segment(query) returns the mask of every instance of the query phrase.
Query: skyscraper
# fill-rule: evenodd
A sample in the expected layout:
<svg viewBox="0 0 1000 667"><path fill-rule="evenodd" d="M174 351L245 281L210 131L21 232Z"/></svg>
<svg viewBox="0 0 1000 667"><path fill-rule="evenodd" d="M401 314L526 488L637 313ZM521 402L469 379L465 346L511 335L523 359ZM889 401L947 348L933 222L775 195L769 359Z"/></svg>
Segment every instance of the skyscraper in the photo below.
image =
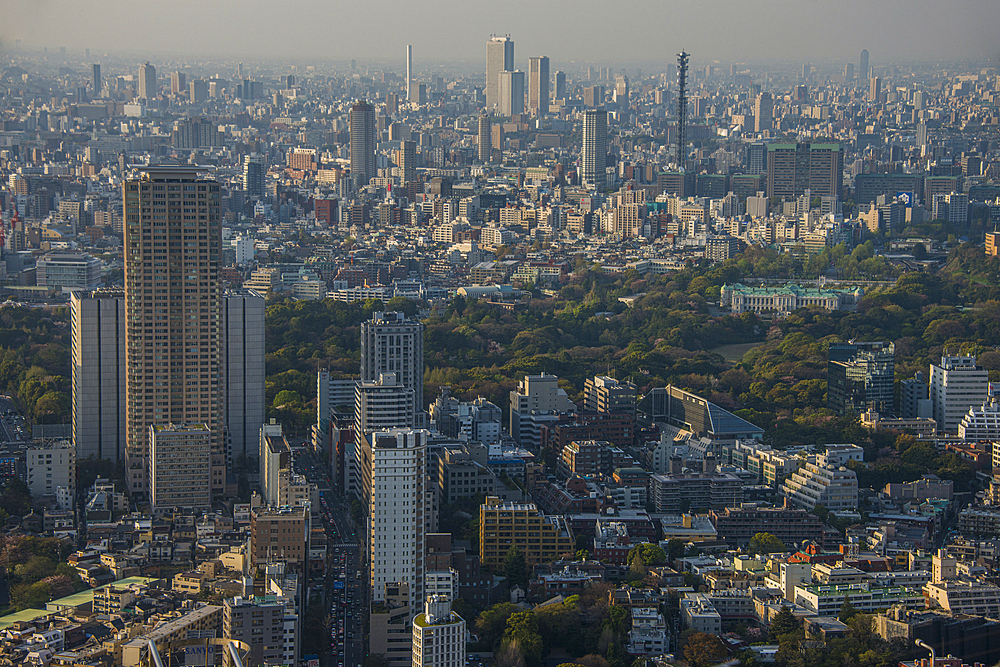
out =
<svg viewBox="0 0 1000 667"><path fill-rule="evenodd" d="M424 588L426 485L426 452L427 430L394 429L371 434L371 493L367 503L368 523L367 545L369 554L370 589L373 601L380 602L384 600L386 583L408 582L410 591L411 618L419 608Z"/></svg>
<svg viewBox="0 0 1000 667"><path fill-rule="evenodd" d="M155 166L142 169L124 182L126 338L126 483L133 494L149 494L149 427L156 425L205 425L210 431L212 491L222 492L225 480L223 442L220 309L221 291L218 273L221 240L220 185L191 166Z"/></svg>
<svg viewBox="0 0 1000 667"><path fill-rule="evenodd" d="M423 351L424 326L422 322L410 320L401 312L378 312L361 324L361 382L376 382L384 374L395 374L400 383L414 391L414 406L418 414L425 410L423 395L424 360Z"/></svg>
<svg viewBox="0 0 1000 667"><path fill-rule="evenodd" d="M264 156L256 153L252 153L244 157L243 174L243 189L247 198L263 198L265 194L264 187L264 176L266 171L264 159Z"/></svg>
<svg viewBox="0 0 1000 667"><path fill-rule="evenodd" d="M416 142L411 140L404 140L401 142L400 157L400 174L401 182L405 184L416 181Z"/></svg>
<svg viewBox="0 0 1000 667"><path fill-rule="evenodd" d="M849 342L830 344L828 362L828 407L838 415L853 414L869 411L887 415L892 413L894 402L894 344L890 342Z"/></svg>
<svg viewBox="0 0 1000 667"><path fill-rule="evenodd" d="M487 114L481 114L478 120L478 161L483 164L489 164L492 160L492 150L491 119Z"/></svg>
<svg viewBox="0 0 1000 667"><path fill-rule="evenodd" d="M533 57L529 59L529 71L528 106L531 112L536 115L543 115L548 112L549 100L549 58L545 55L540 57Z"/></svg>
<svg viewBox="0 0 1000 667"><path fill-rule="evenodd" d="M96 63L92 65L92 85L94 93L94 98L99 97L102 91L101 65Z"/></svg>
<svg viewBox="0 0 1000 667"><path fill-rule="evenodd" d="M565 72L558 70L554 73L554 83L555 81L554 90L555 92L554 99L564 99L566 94L566 77Z"/></svg>
<svg viewBox="0 0 1000 667"><path fill-rule="evenodd" d="M265 416L265 384L264 297L252 289L227 290L222 300L221 329L224 343L223 352L223 375L225 379L225 424L227 435L226 459L230 465L241 456L255 456L258 449L259 435Z"/></svg>
<svg viewBox="0 0 1000 667"><path fill-rule="evenodd" d="M367 186L370 180L376 177L377 173L375 154L376 146L376 136L375 111L373 106L364 101L358 101L351 107L349 117L350 141L350 161L352 178L355 190Z"/></svg>
<svg viewBox="0 0 1000 667"><path fill-rule="evenodd" d="M774 101L770 92L761 92L757 97L755 101L754 112L754 129L756 133L760 133L764 131L773 129L773 115Z"/></svg>
<svg viewBox="0 0 1000 667"><path fill-rule="evenodd" d="M881 79L878 77L870 77L869 82L869 88L868 97L869 101L877 103L879 100L881 93Z"/></svg>
<svg viewBox="0 0 1000 667"><path fill-rule="evenodd" d="M139 67L139 81L137 94L140 98L148 100L153 99L157 96L158 88L157 83L156 68L147 62Z"/></svg>
<svg viewBox="0 0 1000 667"><path fill-rule="evenodd" d="M398 428L413 428L416 414L413 390L401 384L394 373L382 374L376 382L358 382L356 386L353 453L353 459L349 456L353 469L348 471L347 490L359 496L365 504L370 500L371 488L372 444L371 437L374 432Z"/></svg>
<svg viewBox="0 0 1000 667"><path fill-rule="evenodd" d="M406 97L407 101L412 100L410 94L412 82L412 45L406 45Z"/></svg>
<svg viewBox="0 0 1000 667"><path fill-rule="evenodd" d="M186 74L183 72L175 71L171 73L171 93L175 95L187 92Z"/></svg>
<svg viewBox="0 0 1000 667"><path fill-rule="evenodd" d="M603 186L605 181L605 171L607 164L607 112L603 109L587 109L583 115L582 151L581 156L581 177L584 183L589 186Z"/></svg>
<svg viewBox="0 0 1000 667"><path fill-rule="evenodd" d="M500 82L500 73L504 71L511 71L514 67L514 43L509 36L505 37L494 36L487 42L486 102L487 110L491 110L500 106L499 88Z"/></svg>
<svg viewBox="0 0 1000 667"><path fill-rule="evenodd" d="M71 292L72 370L72 417L73 439L79 461L91 457L116 461L124 459L126 438L125 294L119 290L99 290L90 292Z"/></svg>
<svg viewBox="0 0 1000 667"><path fill-rule="evenodd" d="M524 89L525 81L524 72L519 70L505 71L499 73L499 88L498 93L499 115L508 117L517 114L524 113Z"/></svg>
<svg viewBox="0 0 1000 667"><path fill-rule="evenodd" d="M860 55L860 59L858 75L860 79L868 79L870 75L869 62L869 53L867 49L863 49Z"/></svg>

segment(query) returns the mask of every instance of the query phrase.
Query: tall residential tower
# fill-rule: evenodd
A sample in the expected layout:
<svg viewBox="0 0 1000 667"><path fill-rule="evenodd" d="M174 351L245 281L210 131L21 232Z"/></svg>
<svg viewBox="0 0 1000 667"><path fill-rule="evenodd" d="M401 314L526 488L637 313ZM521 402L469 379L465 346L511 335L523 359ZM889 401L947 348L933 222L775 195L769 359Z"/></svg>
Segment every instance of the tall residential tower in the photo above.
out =
<svg viewBox="0 0 1000 667"><path fill-rule="evenodd" d="M126 482L131 493L149 496L150 453L148 437L152 426L204 424L210 431L212 491L222 492L225 479L222 402L219 258L221 241L220 185L194 166L149 166L124 182L126 341Z"/></svg>

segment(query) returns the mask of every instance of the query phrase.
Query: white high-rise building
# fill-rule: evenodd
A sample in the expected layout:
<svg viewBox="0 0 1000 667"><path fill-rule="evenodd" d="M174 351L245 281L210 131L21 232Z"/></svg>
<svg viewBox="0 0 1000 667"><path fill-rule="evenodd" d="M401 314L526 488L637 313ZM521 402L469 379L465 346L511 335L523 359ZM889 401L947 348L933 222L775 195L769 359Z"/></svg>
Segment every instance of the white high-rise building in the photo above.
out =
<svg viewBox="0 0 1000 667"><path fill-rule="evenodd" d="M506 71L512 71L514 67L514 42L508 37L500 37L494 36L487 42L486 105L488 111L500 107L499 87L500 73Z"/></svg>
<svg viewBox="0 0 1000 667"><path fill-rule="evenodd" d="M361 324L361 382L376 382L382 374L394 373L400 383L414 391L414 404L417 414L415 426L423 426L420 414L424 411L423 392L424 363L423 348L424 326L421 322L407 319L402 312L378 312Z"/></svg>
<svg viewBox="0 0 1000 667"><path fill-rule="evenodd" d="M607 162L607 112L603 109L587 109L583 115L582 147L581 156L581 178L586 186L604 186Z"/></svg>
<svg viewBox="0 0 1000 667"><path fill-rule="evenodd" d="M412 622L412 667L464 667L466 663L466 621L451 609L451 601L443 596L429 595L426 599L423 613L417 615Z"/></svg>
<svg viewBox="0 0 1000 667"><path fill-rule="evenodd" d="M260 429L265 420L265 346L264 297L252 289L228 290L224 295L221 312L223 336L223 375L225 379L225 424L227 431L227 460L230 466L241 456L253 456L256 452Z"/></svg>
<svg viewBox="0 0 1000 667"><path fill-rule="evenodd" d="M975 356L942 356L940 365L930 365L929 393L933 408L933 415L939 430L945 433L957 433L959 424L970 408L981 406L989 401L989 382L988 371L977 365Z"/></svg>
<svg viewBox="0 0 1000 667"><path fill-rule="evenodd" d="M126 319L124 291L119 290L100 290L91 292L72 292L71 298L73 441L78 459L94 458L118 461L124 458L126 443L126 404L125 327Z"/></svg>
<svg viewBox="0 0 1000 667"><path fill-rule="evenodd" d="M417 601L424 597L426 449L428 431L421 429L393 429L374 433L369 438L371 445L371 489L368 511L367 543L369 558L370 584L374 602L383 601L386 584L405 581L410 587L411 618L419 608Z"/></svg>
<svg viewBox="0 0 1000 667"><path fill-rule="evenodd" d="M376 382L358 382L355 392L355 411L353 452L345 452L345 456L352 464L347 472L347 491L357 495L367 502L371 491L371 438L373 433L394 429L414 427L415 415L414 394L413 390L401 384L394 373L381 374Z"/></svg>

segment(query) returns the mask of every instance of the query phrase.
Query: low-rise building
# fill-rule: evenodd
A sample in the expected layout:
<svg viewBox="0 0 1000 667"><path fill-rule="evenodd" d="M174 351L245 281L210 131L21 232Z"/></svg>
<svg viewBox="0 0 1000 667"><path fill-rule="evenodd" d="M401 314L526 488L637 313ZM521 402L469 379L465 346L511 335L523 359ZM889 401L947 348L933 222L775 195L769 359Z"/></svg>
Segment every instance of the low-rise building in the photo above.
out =
<svg viewBox="0 0 1000 667"><path fill-rule="evenodd" d="M924 596L918 591L902 587L880 587L862 583L841 586L831 585L797 585L794 591L794 603L821 616L837 615L846 599L859 611L869 613L886 609L900 604L912 607L924 606Z"/></svg>
<svg viewBox="0 0 1000 667"><path fill-rule="evenodd" d="M722 631L722 618L706 595L701 593L687 593L680 601L681 618L685 627L700 632L715 635L720 635Z"/></svg>
<svg viewBox="0 0 1000 667"><path fill-rule="evenodd" d="M716 529L719 538L732 545L741 547L747 545L756 533L763 532L771 533L787 544L805 540L809 540L822 544L824 537L823 523L816 516L805 510L782 507L767 507L752 503L745 503L740 506L710 511L709 516Z"/></svg>
<svg viewBox="0 0 1000 667"><path fill-rule="evenodd" d="M807 463L789 477L783 484L783 493L793 504L810 511L820 504L834 512L855 510L858 505L858 496L857 477L855 472L839 465L822 465Z"/></svg>
<svg viewBox="0 0 1000 667"><path fill-rule="evenodd" d="M994 618L1000 617L1000 587L985 582L975 581L946 580L926 583L922 590L929 606L940 608L953 614L963 614L983 616Z"/></svg>
<svg viewBox="0 0 1000 667"><path fill-rule="evenodd" d="M661 655L667 652L669 646L665 619L659 612L657 607L631 607L631 613L632 627L629 633L629 639L627 651L630 655Z"/></svg>
<svg viewBox="0 0 1000 667"><path fill-rule="evenodd" d="M501 562L511 546L516 545L523 551L527 562L532 563L554 560L561 555L575 550L575 539L572 532L563 516L544 516L534 503L507 503L495 497L488 497L486 503L481 506L480 521L480 553L483 564L495 565Z"/></svg>
<svg viewBox="0 0 1000 667"><path fill-rule="evenodd" d="M674 539L680 539L686 542L703 542L716 540L718 535L709 515L702 515L683 514L679 515L668 515L660 518L662 533L662 538L664 542Z"/></svg>

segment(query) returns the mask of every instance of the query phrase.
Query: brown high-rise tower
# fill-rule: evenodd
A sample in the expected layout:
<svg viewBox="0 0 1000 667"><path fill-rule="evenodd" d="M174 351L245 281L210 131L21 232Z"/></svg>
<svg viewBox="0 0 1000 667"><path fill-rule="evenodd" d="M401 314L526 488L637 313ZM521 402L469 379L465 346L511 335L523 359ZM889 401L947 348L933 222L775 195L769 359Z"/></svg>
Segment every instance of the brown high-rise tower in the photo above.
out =
<svg viewBox="0 0 1000 667"><path fill-rule="evenodd" d="M126 334L126 479L131 493L149 497L149 427L155 425L205 424L211 431L212 493L222 493L225 479L222 402L220 305L221 291L218 273L221 240L220 185L196 167L152 166L136 173L124 182Z"/></svg>

